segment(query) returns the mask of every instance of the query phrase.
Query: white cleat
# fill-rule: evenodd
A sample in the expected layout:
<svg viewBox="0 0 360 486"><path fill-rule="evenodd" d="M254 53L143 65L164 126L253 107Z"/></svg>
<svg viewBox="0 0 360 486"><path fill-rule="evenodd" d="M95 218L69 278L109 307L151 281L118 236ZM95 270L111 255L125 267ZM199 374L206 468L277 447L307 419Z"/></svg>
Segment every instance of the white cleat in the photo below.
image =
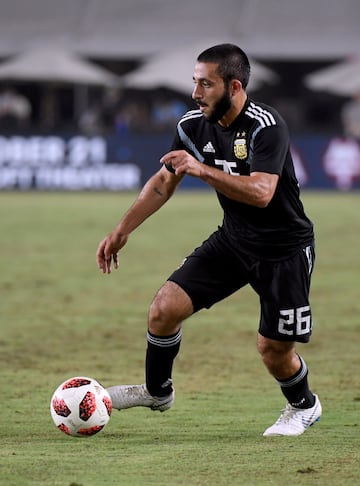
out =
<svg viewBox="0 0 360 486"><path fill-rule="evenodd" d="M269 427L263 434L263 436L297 436L303 433L317 421L319 421L321 416L322 410L321 404L317 395L315 395L315 403L313 407L306 409L295 408L288 403L276 423Z"/></svg>
<svg viewBox="0 0 360 486"><path fill-rule="evenodd" d="M175 398L175 392L174 390L168 395L164 397L154 397L149 394L145 384L139 385L120 385L107 388L107 390L111 398L113 408L120 410L135 407L141 406L150 408L151 410L163 412L169 409L173 405Z"/></svg>

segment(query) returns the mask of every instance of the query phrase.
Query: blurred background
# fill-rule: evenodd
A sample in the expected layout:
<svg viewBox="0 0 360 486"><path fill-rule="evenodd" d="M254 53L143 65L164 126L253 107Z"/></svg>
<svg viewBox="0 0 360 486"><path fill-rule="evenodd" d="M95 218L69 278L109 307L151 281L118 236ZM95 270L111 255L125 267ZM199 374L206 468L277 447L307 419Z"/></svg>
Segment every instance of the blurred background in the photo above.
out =
<svg viewBox="0 0 360 486"><path fill-rule="evenodd" d="M252 76L248 92L252 98L272 105L284 116L290 128L293 154L299 181L303 188L318 189L355 190L360 188L360 2L356 0L304 0L300 2L280 0L140 0L0 0L0 190L137 190L158 167L158 159L169 149L177 120L188 108L194 108L191 98L193 68L197 55L204 49L220 42L234 42L246 51L252 61ZM205 187L198 181L187 177L181 185L185 188Z"/></svg>

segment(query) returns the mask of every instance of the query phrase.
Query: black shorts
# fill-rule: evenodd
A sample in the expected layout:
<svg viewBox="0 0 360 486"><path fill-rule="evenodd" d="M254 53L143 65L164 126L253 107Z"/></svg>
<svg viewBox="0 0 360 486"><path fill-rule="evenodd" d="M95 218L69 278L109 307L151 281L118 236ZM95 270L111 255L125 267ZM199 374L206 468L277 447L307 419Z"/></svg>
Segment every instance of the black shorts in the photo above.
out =
<svg viewBox="0 0 360 486"><path fill-rule="evenodd" d="M232 249L221 229L212 234L204 243L185 259L183 263L168 279L178 284L191 298L195 313L203 308L209 308L217 302L221 301L249 283L260 297L261 312L258 332L265 337L280 341L287 341L308 342L312 331L312 318L309 300L310 284L315 255L313 244L300 249L295 255L280 261L269 261L261 260Z"/></svg>

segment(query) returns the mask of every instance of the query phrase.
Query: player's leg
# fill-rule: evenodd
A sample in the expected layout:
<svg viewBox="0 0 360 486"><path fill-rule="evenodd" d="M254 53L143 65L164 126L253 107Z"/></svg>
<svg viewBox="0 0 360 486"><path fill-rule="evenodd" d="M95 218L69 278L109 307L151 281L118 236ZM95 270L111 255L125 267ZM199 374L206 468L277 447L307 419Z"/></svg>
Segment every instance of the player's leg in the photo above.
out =
<svg viewBox="0 0 360 486"><path fill-rule="evenodd" d="M209 308L215 303L223 299L247 283L247 271L241 261L237 265L223 241L221 232L215 232L209 239L196 249L170 277L157 293L150 307L148 325L146 363L146 385L122 385L109 388L108 390L113 401L113 407L120 409L138 406L146 406L154 410L163 411L169 409L174 400L174 392L171 379L173 363L179 349L181 341L181 324L187 317L203 308Z"/></svg>
<svg viewBox="0 0 360 486"><path fill-rule="evenodd" d="M308 368L303 358L296 353L295 347L294 343L281 342L266 338L258 334L258 349L262 357L264 363L271 375L275 378L288 402L294 407L299 408L311 408L315 402L315 395L311 392L308 382Z"/></svg>
<svg viewBox="0 0 360 486"><path fill-rule="evenodd" d="M293 406L305 408L312 406L314 403L314 397L308 388L307 377L308 372L307 367L304 361L297 353L293 342L284 342L278 341L264 337L259 332L258 337L258 349L265 365L270 373L278 382L282 389L284 395Z"/></svg>
<svg viewBox="0 0 360 486"><path fill-rule="evenodd" d="M138 406L143 406L163 412L169 409L174 401L174 391L172 385L172 370L174 360L179 351L181 340L181 323L194 312L190 297L174 282L168 281L160 288L150 307L148 324L146 362L146 384L136 385L117 385L107 389L112 400L113 408L121 410Z"/></svg>
<svg viewBox="0 0 360 486"><path fill-rule="evenodd" d="M246 280L242 276L243 272L239 263L238 271L234 271L234 261L224 247L221 237L216 231L202 246L196 249L170 277L156 295L150 307L147 338L148 342L146 357L146 387L151 395L158 398L167 397L173 392L172 379L172 369L174 360L179 351L181 340L181 325L183 321L195 312L203 308L207 308L226 297L245 284Z"/></svg>
<svg viewBox="0 0 360 486"><path fill-rule="evenodd" d="M264 436L289 435L300 435L320 418L322 412L322 408L318 397L311 392L308 381L308 369L304 360L296 352L294 343L282 342L278 342L264 337L258 334L258 348L263 360L264 364L280 386L282 392L287 399L287 403L286 407L277 421L264 432Z"/></svg>
<svg viewBox="0 0 360 486"><path fill-rule="evenodd" d="M307 247L292 258L283 262L279 262L275 265L269 263L260 270L261 282L257 284L261 302L261 316L258 340L258 349L265 365L280 386L282 391L288 402L287 407L277 423L265 431L264 435L300 435L321 416L321 406L317 396L311 392L308 382L308 369L306 363L297 353L295 347L295 342L308 342L312 331L312 320L309 296L311 273L313 266L313 248Z"/></svg>
<svg viewBox="0 0 360 486"><path fill-rule="evenodd" d="M156 295L150 307L148 323L146 360L146 385L147 389L151 395L159 398L168 396L173 392L172 381L172 373L173 363L179 351L181 342L182 332L181 326L183 321L191 315L194 311L192 301L188 295L179 285L172 281L167 281L160 289Z"/></svg>

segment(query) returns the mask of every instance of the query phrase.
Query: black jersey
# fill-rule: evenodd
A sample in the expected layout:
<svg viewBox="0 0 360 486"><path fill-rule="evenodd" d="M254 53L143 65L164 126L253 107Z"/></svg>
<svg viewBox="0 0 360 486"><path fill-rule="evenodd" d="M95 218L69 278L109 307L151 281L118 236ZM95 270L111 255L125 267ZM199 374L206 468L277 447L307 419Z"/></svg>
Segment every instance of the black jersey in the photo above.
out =
<svg viewBox="0 0 360 486"><path fill-rule="evenodd" d="M286 258L313 240L313 225L305 214L299 195L299 188L290 151L289 136L287 126L279 114L271 107L248 99L242 111L229 127L225 128L218 124L209 123L199 110L188 111L179 121L172 149L175 150L184 149L193 155L200 162L226 172L235 177L241 175L247 176L254 172L265 172L279 175L279 182L273 198L266 208L261 208L234 201L217 191L217 195L224 213L222 229L234 250L238 249L259 258L274 260Z"/></svg>

